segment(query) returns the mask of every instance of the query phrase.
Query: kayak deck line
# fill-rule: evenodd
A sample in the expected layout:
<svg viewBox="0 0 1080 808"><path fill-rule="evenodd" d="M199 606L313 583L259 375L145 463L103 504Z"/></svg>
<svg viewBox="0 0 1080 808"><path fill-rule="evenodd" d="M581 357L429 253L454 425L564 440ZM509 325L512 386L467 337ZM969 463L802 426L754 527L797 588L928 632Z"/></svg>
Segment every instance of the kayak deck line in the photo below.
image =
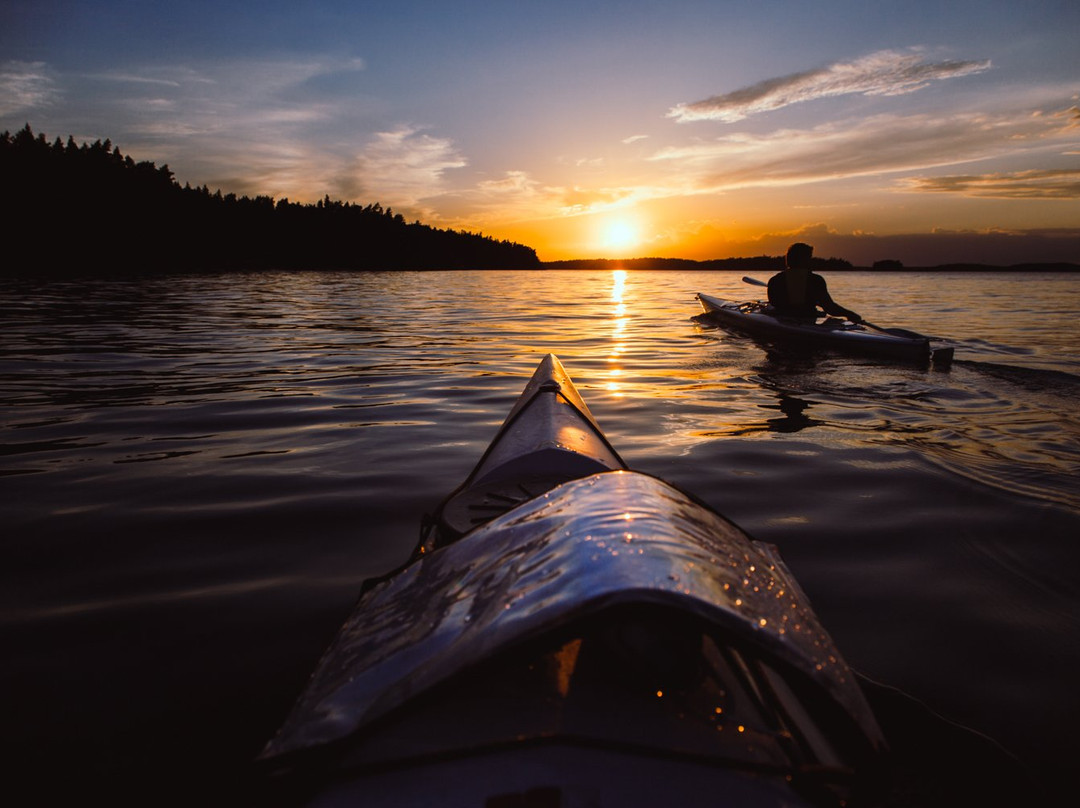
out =
<svg viewBox="0 0 1080 808"><path fill-rule="evenodd" d="M567 481L602 471L628 468L626 464L610 444L557 357L549 353L542 360L486 450L466 480L442 502L429 522L429 534L421 538L425 552L447 544L502 513Z"/></svg>

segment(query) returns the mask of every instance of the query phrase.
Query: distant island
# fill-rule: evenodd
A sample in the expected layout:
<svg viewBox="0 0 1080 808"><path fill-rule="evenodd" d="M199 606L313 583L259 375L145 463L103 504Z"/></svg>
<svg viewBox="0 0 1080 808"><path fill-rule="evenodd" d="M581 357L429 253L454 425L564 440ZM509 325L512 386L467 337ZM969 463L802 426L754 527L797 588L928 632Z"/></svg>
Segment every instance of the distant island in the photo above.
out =
<svg viewBox="0 0 1080 808"><path fill-rule="evenodd" d="M378 203L361 205L325 199L311 205L263 196L253 198L179 185L168 166L135 161L107 141L78 145L70 135L66 144L58 137L51 144L43 133L35 136L28 123L20 132L0 135L0 174L9 212L5 222L9 256L4 265L7 270L29 273L65 273L100 269L145 272L185 270L279 269L423 270L428 269L538 269L541 265L533 248L472 233L437 228L406 220ZM46 232L46 241L34 234Z"/></svg>
<svg viewBox="0 0 1080 808"><path fill-rule="evenodd" d="M35 274L62 274L109 271L138 272L285 269L403 270L578 269L777 271L783 267L783 256L696 260L672 258L590 259L541 262L534 248L469 232L442 229L406 220L378 203L362 205L325 198L311 205L263 196L250 197L180 185L167 165L133 161L108 140L79 144L69 135L67 142L36 134L28 123L20 132L0 134L0 174L9 212L5 219L8 253L0 272ZM933 267L906 267L896 260L876 261L872 267L858 267L840 258L814 258L814 269L825 271L1080 271L1080 265L1071 263L1012 265L952 264Z"/></svg>

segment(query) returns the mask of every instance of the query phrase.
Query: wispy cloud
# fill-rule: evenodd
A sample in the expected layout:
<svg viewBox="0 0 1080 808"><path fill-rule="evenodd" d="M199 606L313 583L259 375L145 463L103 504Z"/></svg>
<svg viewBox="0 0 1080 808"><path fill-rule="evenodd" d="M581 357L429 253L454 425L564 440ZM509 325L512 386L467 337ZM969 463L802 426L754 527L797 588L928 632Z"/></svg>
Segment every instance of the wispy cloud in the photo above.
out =
<svg viewBox="0 0 1080 808"><path fill-rule="evenodd" d="M508 194L534 196L539 188L539 183L532 179L527 172L519 170L508 171L501 179L481 181L478 186L482 192L498 195L510 195Z"/></svg>
<svg viewBox="0 0 1080 808"><path fill-rule="evenodd" d="M474 229L479 228L481 223L498 224L516 220L540 218L549 216L560 207L565 189L546 185L524 170L509 170L497 179L481 180L475 187L463 189L449 194L443 206L448 218L459 225Z"/></svg>
<svg viewBox="0 0 1080 808"><path fill-rule="evenodd" d="M217 65L158 65L137 70L68 78L73 85L90 87L96 99L90 116L84 119L83 127L104 132L137 157L169 163L179 178L243 194L266 194L310 201L337 190L334 186L350 156L327 148L321 131L341 112L327 99L298 97L295 88L327 69L326 63L314 62L253 60Z"/></svg>
<svg viewBox="0 0 1080 808"><path fill-rule="evenodd" d="M73 134L78 138L108 137L134 157L169 164L181 180L243 194L263 194L312 202L327 193L348 199L403 205L437 188L443 170L465 164L447 141L381 120L386 105L364 94L364 60L326 56L307 60L241 59L218 63L154 64L80 74L59 72L47 64L10 62L0 65L0 112L10 115L44 107L62 95L66 103L51 110L52 134Z"/></svg>
<svg viewBox="0 0 1080 808"><path fill-rule="evenodd" d="M1069 137L1072 123L1053 115L1033 115L1028 111L996 114L960 113L945 117L937 115L877 116L861 121L834 122L807 130L782 130L764 135L742 133L680 147L672 147L658 151L651 159L674 165L684 180L707 192L753 186L791 184L904 171L918 171L1018 153Z"/></svg>
<svg viewBox="0 0 1080 808"><path fill-rule="evenodd" d="M560 212L565 215L572 215L606 209L624 202L636 195L636 189L620 188L583 188L575 187L563 191L562 195Z"/></svg>
<svg viewBox="0 0 1080 808"><path fill-rule="evenodd" d="M465 167L468 163L450 140L429 135L412 126L402 126L393 130L376 133L357 156L357 168L354 180L358 189L374 189L382 199L394 199L398 205L418 205L422 199L436 195L443 189L443 180L446 170Z"/></svg>
<svg viewBox="0 0 1080 808"><path fill-rule="evenodd" d="M152 76L127 73L100 73L98 74L88 74L85 78L118 83L128 83L140 85L155 85L172 88L178 88L182 86L182 82L174 78L159 78Z"/></svg>
<svg viewBox="0 0 1080 808"><path fill-rule="evenodd" d="M519 221L550 220L599 212L630 205L637 199L651 198L652 194L645 192L639 187L585 187L578 185L550 185L542 183L525 171L515 170L506 172L501 178L482 181L472 188L449 192L441 199L441 208L447 212L446 220L473 229Z"/></svg>
<svg viewBox="0 0 1080 808"><path fill-rule="evenodd" d="M9 61L0 65L0 115L16 114L49 106L56 101L59 95L52 72L44 62L33 62Z"/></svg>
<svg viewBox="0 0 1080 808"><path fill-rule="evenodd" d="M1074 140L1075 114L1050 105L1047 112L1019 109L991 113L959 112L952 115L881 115L861 120L835 121L806 130L779 130L768 134L738 133L656 150L647 161L656 168L631 185L546 185L523 171L515 171L457 194L457 215L471 221L504 222L590 214L653 200L727 193L746 188L792 186L823 181L921 173L987 159L1057 151ZM996 176L996 188L989 178L978 184L975 177L936 180L922 179L904 180L906 190L1003 195L1009 185L1013 196L1066 198L1072 191L1070 172L1029 172ZM881 191L897 188L881 180Z"/></svg>
<svg viewBox="0 0 1080 808"><path fill-rule="evenodd" d="M969 197L984 197L1008 199L1080 199L1080 169L1061 169L1057 170L1034 170L1006 173L991 173L979 175L955 175L936 177L914 177L903 180L903 186L912 191L956 194Z"/></svg>
<svg viewBox="0 0 1080 808"><path fill-rule="evenodd" d="M850 62L838 62L817 69L766 80L754 85L692 103L680 104L670 110L668 116L680 123L707 120L730 123L744 119L752 115L815 99L852 94L877 95L898 95L914 92L935 81L969 75L987 70L991 66L989 60L925 62L920 49L907 51L886 50L874 53Z"/></svg>

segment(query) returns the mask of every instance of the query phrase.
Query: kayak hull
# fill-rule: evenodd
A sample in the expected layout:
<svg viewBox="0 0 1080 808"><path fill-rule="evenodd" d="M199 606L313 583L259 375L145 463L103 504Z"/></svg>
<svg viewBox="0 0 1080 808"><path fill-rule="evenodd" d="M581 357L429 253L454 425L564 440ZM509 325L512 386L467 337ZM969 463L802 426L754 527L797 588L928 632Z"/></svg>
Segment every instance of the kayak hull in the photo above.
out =
<svg viewBox="0 0 1080 808"><path fill-rule="evenodd" d="M697 297L703 311L702 318L717 325L784 346L828 350L880 358L916 362L929 362L932 357L930 339L909 332L899 333L882 333L860 325L833 318L818 322L779 316L771 312L768 306L760 303L739 303L698 292Z"/></svg>
<svg viewBox="0 0 1080 808"><path fill-rule="evenodd" d="M478 465L449 500L489 496L492 482L507 486L533 462L561 465L568 478L462 532L436 524L433 539L403 569L367 587L261 759L290 803L318 805L453 805L712 805L724 793L733 805L824 805L874 791L887 745L861 688L774 547L755 541L727 519L665 481L625 469L554 356L544 360Z"/></svg>

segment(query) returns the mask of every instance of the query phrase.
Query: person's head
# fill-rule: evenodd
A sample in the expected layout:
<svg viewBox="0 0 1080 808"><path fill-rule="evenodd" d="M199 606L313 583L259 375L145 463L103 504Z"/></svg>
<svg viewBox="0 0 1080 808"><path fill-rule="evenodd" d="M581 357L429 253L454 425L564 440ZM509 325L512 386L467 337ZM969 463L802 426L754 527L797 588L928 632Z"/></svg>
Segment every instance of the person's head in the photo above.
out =
<svg viewBox="0 0 1080 808"><path fill-rule="evenodd" d="M813 250L812 246L804 243L794 243L789 248L786 254L786 267L789 269L810 269Z"/></svg>

